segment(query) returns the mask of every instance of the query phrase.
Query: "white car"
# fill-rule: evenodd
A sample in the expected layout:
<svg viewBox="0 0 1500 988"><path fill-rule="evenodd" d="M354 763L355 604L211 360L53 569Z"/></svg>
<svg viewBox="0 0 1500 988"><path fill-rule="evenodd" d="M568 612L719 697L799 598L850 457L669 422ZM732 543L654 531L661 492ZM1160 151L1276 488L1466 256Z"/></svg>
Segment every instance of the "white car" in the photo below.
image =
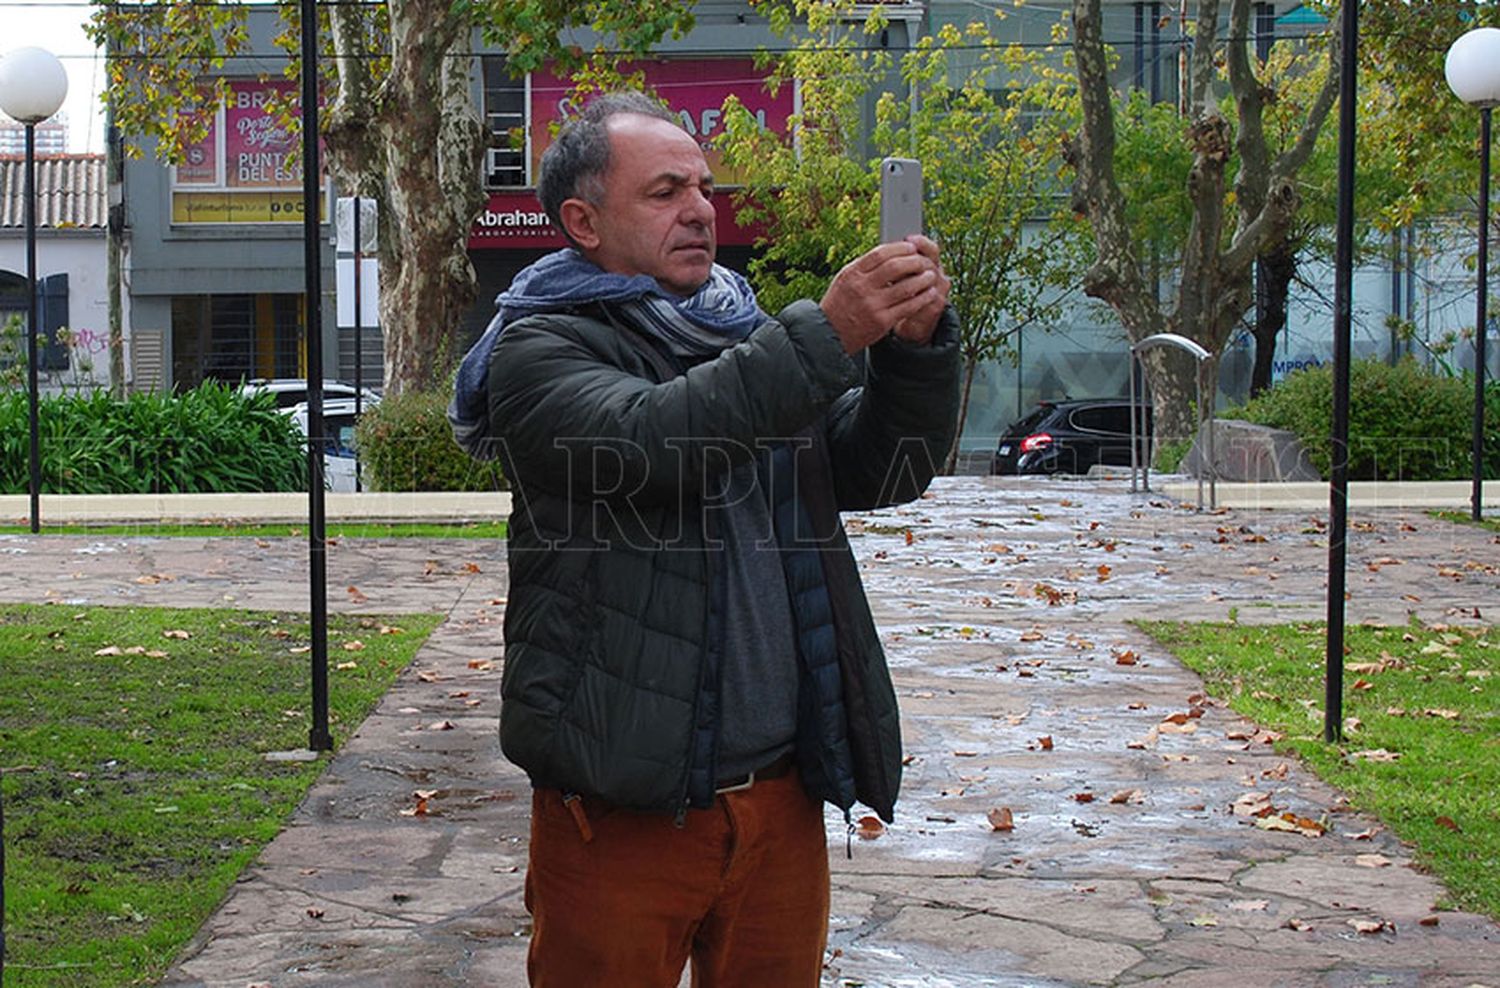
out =
<svg viewBox="0 0 1500 988"><path fill-rule="evenodd" d="M248 396L269 391L274 394L278 408L285 411L308 401L308 382L302 378L276 378L272 379L252 379L241 384L240 393ZM356 394L356 388L350 383L324 379L323 384L323 395L325 402L335 399L348 398L352 400ZM378 402L381 396L369 387L360 388L364 403Z"/></svg>
<svg viewBox="0 0 1500 988"><path fill-rule="evenodd" d="M352 397L325 398L323 407L324 467L326 489L333 492L354 492L360 487L356 484L358 463L354 447L354 437L356 421L355 402ZM305 401L286 409L304 436L308 434L309 404ZM379 402L377 397L365 397L361 411Z"/></svg>

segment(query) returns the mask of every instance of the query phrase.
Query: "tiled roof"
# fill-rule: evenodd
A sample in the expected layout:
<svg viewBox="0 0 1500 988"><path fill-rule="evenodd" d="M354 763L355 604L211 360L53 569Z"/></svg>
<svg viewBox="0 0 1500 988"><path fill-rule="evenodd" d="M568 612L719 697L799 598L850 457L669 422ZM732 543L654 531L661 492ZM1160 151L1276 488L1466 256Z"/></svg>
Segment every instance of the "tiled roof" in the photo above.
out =
<svg viewBox="0 0 1500 988"><path fill-rule="evenodd" d="M107 221L107 188L104 156L95 154L50 155L36 158L37 228L105 228ZM25 229L25 156L0 156L0 228Z"/></svg>

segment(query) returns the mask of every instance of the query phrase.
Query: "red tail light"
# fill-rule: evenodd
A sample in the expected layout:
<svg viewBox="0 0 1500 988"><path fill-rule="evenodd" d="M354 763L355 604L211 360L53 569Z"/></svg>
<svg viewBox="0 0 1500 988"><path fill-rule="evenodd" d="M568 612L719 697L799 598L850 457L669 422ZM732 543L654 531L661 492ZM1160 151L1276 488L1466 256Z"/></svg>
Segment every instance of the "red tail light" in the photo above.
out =
<svg viewBox="0 0 1500 988"><path fill-rule="evenodd" d="M1019 448L1022 453L1030 453L1044 448L1052 444L1054 438L1048 433L1037 433L1026 437L1021 442Z"/></svg>

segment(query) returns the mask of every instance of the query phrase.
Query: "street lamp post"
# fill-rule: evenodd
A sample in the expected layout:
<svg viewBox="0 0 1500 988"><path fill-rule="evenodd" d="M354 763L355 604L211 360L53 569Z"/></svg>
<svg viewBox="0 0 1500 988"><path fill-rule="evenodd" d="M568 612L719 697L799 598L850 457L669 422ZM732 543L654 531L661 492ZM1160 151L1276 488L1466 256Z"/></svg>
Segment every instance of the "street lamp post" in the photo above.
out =
<svg viewBox="0 0 1500 988"><path fill-rule="evenodd" d="M0 110L25 126L25 213L28 313L27 330L27 354L29 401L30 531L39 532L40 464L38 410L38 323L36 254L35 125L56 113L66 96L67 75L55 55L40 48L28 47L15 50L0 60Z"/></svg>
<svg viewBox="0 0 1500 988"><path fill-rule="evenodd" d="M67 85L66 75L56 57L40 48L20 48L0 59L0 111L24 125L26 153L25 172L25 202L28 320L27 324L30 439L30 531L39 532L39 509L40 471L38 412L37 344L38 320L35 248L36 232L35 153L34 125L57 113L66 95ZM3 809L0 809L0 972L3 972L5 952L4 925L4 892Z"/></svg>
<svg viewBox="0 0 1500 988"><path fill-rule="evenodd" d="M1472 433L1472 518L1477 521L1482 518L1482 500L1486 359L1488 213L1490 178L1491 110L1500 103L1500 28L1483 27L1468 31L1451 45L1445 58L1445 76L1450 88L1459 99L1481 110L1480 181L1477 270L1477 311L1475 331L1475 398Z"/></svg>

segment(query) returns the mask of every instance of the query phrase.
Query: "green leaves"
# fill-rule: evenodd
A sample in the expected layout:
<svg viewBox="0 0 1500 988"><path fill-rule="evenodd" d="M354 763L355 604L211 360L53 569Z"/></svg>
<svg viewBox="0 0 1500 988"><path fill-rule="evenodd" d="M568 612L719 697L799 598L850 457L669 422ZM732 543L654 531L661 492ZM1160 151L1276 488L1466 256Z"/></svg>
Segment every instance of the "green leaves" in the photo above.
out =
<svg viewBox="0 0 1500 988"><path fill-rule="evenodd" d="M506 486L498 463L473 461L455 442L445 413L451 389L443 391L407 391L397 395L387 395L379 405L368 408L358 426L356 434L366 480L373 489L385 491L492 491Z"/></svg>
<svg viewBox="0 0 1500 988"><path fill-rule="evenodd" d="M247 399L231 386L212 381L179 395L140 393L118 402L105 392L42 398L38 411L44 493L166 493L282 491L305 489L306 461L302 437L289 417L278 412L270 395ZM23 494L29 487L28 409L25 391L0 392L0 491Z"/></svg>

